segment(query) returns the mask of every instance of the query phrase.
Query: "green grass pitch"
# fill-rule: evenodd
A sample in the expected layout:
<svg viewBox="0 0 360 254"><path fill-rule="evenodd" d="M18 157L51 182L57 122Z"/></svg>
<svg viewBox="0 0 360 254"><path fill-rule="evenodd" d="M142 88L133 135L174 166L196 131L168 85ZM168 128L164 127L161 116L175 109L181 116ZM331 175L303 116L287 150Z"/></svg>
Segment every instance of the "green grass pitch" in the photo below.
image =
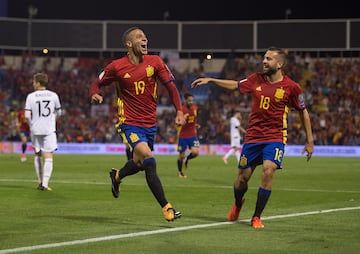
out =
<svg viewBox="0 0 360 254"><path fill-rule="evenodd" d="M111 167L121 167L125 161L126 155L54 155L54 170L49 186L53 189L52 193L36 190L37 181L33 165L33 156L29 154L26 162L20 162L19 154L0 154L0 254L11 253L82 253L87 254L108 253L178 253L195 254L264 253L268 254L297 253L335 253L360 253L360 158L313 157L309 163L304 157L285 157L282 170L277 171L274 178L273 191L263 215L265 229L254 229L250 227L249 221L254 209L257 190L260 182L261 167L258 167L250 181L245 203L238 222L232 223L226 221L227 213L233 202L232 185L237 172L235 157L230 157L229 164L225 165L219 156L201 156L189 162L189 167L185 172L187 179L177 178L176 156L156 156L158 164L157 169L168 199L176 209L182 211L183 217L172 222L168 222L164 219L160 208L147 186L143 171L125 178L121 186L120 198L112 198L110 181L108 173Z"/></svg>

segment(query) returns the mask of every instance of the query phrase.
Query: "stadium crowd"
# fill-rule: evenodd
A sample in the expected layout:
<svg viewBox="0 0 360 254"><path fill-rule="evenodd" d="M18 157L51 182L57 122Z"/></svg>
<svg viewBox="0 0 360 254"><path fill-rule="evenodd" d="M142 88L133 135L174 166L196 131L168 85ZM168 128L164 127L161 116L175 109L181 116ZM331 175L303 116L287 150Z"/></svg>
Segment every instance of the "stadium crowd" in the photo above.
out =
<svg viewBox="0 0 360 254"><path fill-rule="evenodd" d="M70 70L64 70L63 61L58 62L55 67L50 58L45 59L40 69L35 67L35 55L24 53L22 57L21 66L16 68L6 62L4 56L0 56L0 115L1 119L0 128L0 141L18 141L19 137L15 126L15 116L17 111L24 106L26 95L33 90L31 83L32 76L35 72L44 71L49 75L49 89L58 93L65 113L58 121L58 142L91 142L113 143L122 142L114 128L116 121L115 93L110 86L104 92L105 102L101 105L91 105L88 94L88 88L91 82L110 59L86 58L79 57ZM286 74L300 83L303 88L307 106L312 120L315 145L360 145L360 58L311 57L308 53L289 54L289 61L286 67ZM233 109L240 109L243 117L242 124L246 125L251 102L249 97L233 92L228 92L210 85L206 91L206 97L203 90L192 89L191 93L195 94L195 101L199 108L198 120L201 128L197 131L201 144L229 144L229 120ZM241 59L230 54L224 66L219 72L218 77L241 80L261 66L262 55L256 54L245 54ZM176 143L176 130L173 124L174 112L169 109L170 103L165 89L159 88L158 95L159 100L158 121L158 132L155 143ZM200 61L199 68L182 72L173 69L178 88L182 94L191 89L190 84L194 77L208 74L203 72ZM288 126L288 144L305 144L305 135L297 115L290 112Z"/></svg>

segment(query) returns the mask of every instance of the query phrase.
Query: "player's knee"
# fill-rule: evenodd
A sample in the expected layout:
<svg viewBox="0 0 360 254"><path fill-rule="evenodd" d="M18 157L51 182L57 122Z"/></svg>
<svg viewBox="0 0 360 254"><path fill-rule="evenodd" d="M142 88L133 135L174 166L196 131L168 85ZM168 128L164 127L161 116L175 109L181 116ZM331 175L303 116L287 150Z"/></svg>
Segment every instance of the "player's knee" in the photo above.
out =
<svg viewBox="0 0 360 254"><path fill-rule="evenodd" d="M192 153L194 157L197 157L199 155L199 151L193 151Z"/></svg>
<svg viewBox="0 0 360 254"><path fill-rule="evenodd" d="M236 181L236 185L240 187L241 186L242 186L246 185L249 180L249 177L246 175L242 174L238 174Z"/></svg>
<svg viewBox="0 0 360 254"><path fill-rule="evenodd" d="M156 161L154 157L149 157L151 158L147 158L143 161L142 168L149 174L155 174L156 172Z"/></svg>

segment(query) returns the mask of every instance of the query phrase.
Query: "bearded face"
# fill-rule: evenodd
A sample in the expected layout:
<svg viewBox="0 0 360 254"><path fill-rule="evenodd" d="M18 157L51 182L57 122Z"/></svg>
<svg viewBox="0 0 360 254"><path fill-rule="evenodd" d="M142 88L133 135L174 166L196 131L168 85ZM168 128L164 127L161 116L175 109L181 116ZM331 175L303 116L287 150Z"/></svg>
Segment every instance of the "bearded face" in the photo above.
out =
<svg viewBox="0 0 360 254"><path fill-rule="evenodd" d="M267 66L269 67L264 68L266 67L263 68L263 73L268 76L270 76L274 74L278 71L278 68L275 66Z"/></svg>

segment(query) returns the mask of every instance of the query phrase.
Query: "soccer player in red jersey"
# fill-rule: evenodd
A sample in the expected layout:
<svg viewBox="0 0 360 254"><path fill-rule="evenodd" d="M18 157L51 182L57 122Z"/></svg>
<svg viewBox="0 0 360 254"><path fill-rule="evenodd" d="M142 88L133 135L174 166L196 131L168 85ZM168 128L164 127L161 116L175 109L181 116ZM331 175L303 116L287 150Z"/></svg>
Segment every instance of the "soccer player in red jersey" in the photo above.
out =
<svg viewBox="0 0 360 254"><path fill-rule="evenodd" d="M25 111L22 109L16 113L16 124L19 135L21 139L22 145L22 151L20 159L23 162L27 160L26 155L27 144L30 134L30 128L26 120L25 115Z"/></svg>
<svg viewBox="0 0 360 254"><path fill-rule="evenodd" d="M263 228L264 226L261 221L260 217L272 192L272 182L273 176L276 170L281 168L287 136L287 116L290 109L299 111L301 121L306 133L307 141L303 150L302 155L306 152L308 162L313 154L314 147L310 117L308 112L305 106L304 97L300 86L283 73L282 69L286 61L286 54L282 49L274 47L270 47L266 52L263 59L263 72L254 73L247 78L239 81L231 80L225 80L210 78L198 78L192 82L192 87L203 85L210 83L214 84L225 89L234 90L238 89L240 93L250 93L252 97L252 108L240 160L238 165L239 171L234 183L234 192L235 202L228 214L228 221L237 221L244 200L244 196L248 189L248 182L257 166L262 164L261 184L258 190L256 205L254 213L251 222L252 228Z"/></svg>
<svg viewBox="0 0 360 254"><path fill-rule="evenodd" d="M181 178L186 178L182 170L183 168L187 169L188 165L188 161L198 156L199 154L199 142L197 134L197 129L199 126L197 123L197 113L198 107L194 103L194 96L190 93L184 93L184 103L182 107L182 110L184 114L186 121L185 125L179 127L178 132L178 148L179 156L177 161L178 171L178 176ZM185 153L188 148L190 149L190 153L185 157Z"/></svg>
<svg viewBox="0 0 360 254"><path fill-rule="evenodd" d="M118 130L125 142L128 143L133 151L133 159L127 161L125 165L119 170L112 168L110 171L110 176L112 183L112 193L115 198L119 196L121 180L127 176L135 174L144 169L147 183L152 193L161 207L166 221L172 221L182 216L181 212L175 210L167 200L165 196L162 184L156 170L157 164L152 151L157 128L156 123L157 93L158 85L164 85L176 110L175 124L180 126L185 123L184 115L182 111L180 95L176 87L174 76L160 57L156 55L148 55L148 40L144 32L139 27L132 27L123 33L123 41L124 45L127 49L127 55L113 61L106 66L97 79L92 82L90 89L90 94L92 103L103 103L103 97L100 90L102 86L107 86L115 82L118 99L118 110L119 122L117 125Z"/></svg>

